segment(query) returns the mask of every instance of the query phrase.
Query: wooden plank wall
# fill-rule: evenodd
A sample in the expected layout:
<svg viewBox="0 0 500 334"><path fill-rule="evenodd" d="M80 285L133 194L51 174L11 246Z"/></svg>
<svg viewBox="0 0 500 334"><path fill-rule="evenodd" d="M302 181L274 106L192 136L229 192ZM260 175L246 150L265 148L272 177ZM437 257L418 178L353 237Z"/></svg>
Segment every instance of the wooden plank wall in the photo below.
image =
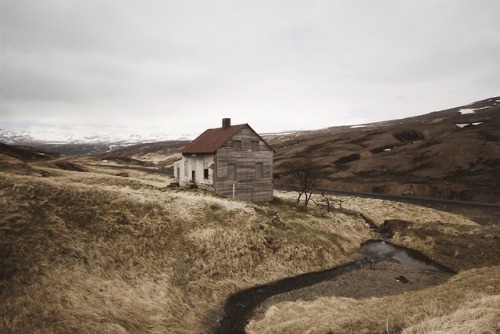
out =
<svg viewBox="0 0 500 334"><path fill-rule="evenodd" d="M233 197L233 184L235 184L235 194L238 199L257 202L262 201L270 201L273 197L273 185L272 181L273 169L273 151L248 126L241 130L230 140L216 151L215 166L214 185L216 193L228 197ZM236 163L236 179L228 179L228 164ZM263 172L261 179L256 179L256 163L263 163ZM259 141L259 151L252 151L252 141ZM241 141L241 150L235 150L234 143L235 140Z"/></svg>

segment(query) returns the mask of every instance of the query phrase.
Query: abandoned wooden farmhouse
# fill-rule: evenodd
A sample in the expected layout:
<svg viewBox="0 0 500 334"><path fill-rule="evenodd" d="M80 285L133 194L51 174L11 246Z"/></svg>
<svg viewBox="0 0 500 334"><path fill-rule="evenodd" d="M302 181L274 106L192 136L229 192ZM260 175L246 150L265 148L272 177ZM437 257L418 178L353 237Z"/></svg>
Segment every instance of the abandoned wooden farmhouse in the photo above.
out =
<svg viewBox="0 0 500 334"><path fill-rule="evenodd" d="M223 118L221 128L208 129L189 144L181 152L183 157L174 163L174 175L181 186L193 184L198 186L203 185L213 187L216 194L237 199L256 202L273 200L273 162L274 150L247 124L231 125L230 118Z"/></svg>

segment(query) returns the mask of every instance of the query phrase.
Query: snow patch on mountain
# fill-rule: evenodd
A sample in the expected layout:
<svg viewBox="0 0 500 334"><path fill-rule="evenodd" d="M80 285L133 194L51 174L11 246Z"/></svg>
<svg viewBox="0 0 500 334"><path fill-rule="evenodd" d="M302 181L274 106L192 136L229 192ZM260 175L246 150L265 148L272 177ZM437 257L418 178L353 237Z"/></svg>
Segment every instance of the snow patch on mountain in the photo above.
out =
<svg viewBox="0 0 500 334"><path fill-rule="evenodd" d="M154 142L178 140L192 140L198 135L194 134L153 134L149 133L139 134L131 134L115 132L98 132L90 133L86 131L78 131L78 129L73 129L43 128L33 128L23 131L16 131L0 129L0 142L8 144L28 144L32 143L55 144L112 144L121 146L129 144L137 144L141 143Z"/></svg>
<svg viewBox="0 0 500 334"><path fill-rule="evenodd" d="M458 111L462 114L471 114L475 113L475 109L461 109Z"/></svg>

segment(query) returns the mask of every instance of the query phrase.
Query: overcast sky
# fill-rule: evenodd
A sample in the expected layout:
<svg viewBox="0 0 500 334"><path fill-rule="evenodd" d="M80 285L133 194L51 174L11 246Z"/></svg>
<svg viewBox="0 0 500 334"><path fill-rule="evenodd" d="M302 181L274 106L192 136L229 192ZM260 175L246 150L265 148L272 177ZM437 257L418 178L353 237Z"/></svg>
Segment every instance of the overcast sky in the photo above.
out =
<svg viewBox="0 0 500 334"><path fill-rule="evenodd" d="M1 57L0 82L0 128L13 130L30 129L57 129L61 131L89 132L197 134L208 128L219 127L223 117L231 117L233 124L248 123L259 133L301 129L312 129L393 119L422 114L500 95L500 0L276 0L136 0L0 0Z"/></svg>

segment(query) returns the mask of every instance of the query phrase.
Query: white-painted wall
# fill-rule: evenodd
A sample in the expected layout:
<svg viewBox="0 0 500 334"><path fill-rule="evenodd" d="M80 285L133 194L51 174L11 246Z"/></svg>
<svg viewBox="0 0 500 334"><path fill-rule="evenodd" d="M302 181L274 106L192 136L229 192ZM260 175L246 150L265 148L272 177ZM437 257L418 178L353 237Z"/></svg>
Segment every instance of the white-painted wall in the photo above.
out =
<svg viewBox="0 0 500 334"><path fill-rule="evenodd" d="M213 179L214 155L208 155L204 154L202 155L184 155L181 160L176 161L174 164L174 176L178 181L181 186L189 184L194 183L198 185L213 185ZM205 169L208 169L208 178L205 178ZM195 180L192 179L193 171L195 172Z"/></svg>

